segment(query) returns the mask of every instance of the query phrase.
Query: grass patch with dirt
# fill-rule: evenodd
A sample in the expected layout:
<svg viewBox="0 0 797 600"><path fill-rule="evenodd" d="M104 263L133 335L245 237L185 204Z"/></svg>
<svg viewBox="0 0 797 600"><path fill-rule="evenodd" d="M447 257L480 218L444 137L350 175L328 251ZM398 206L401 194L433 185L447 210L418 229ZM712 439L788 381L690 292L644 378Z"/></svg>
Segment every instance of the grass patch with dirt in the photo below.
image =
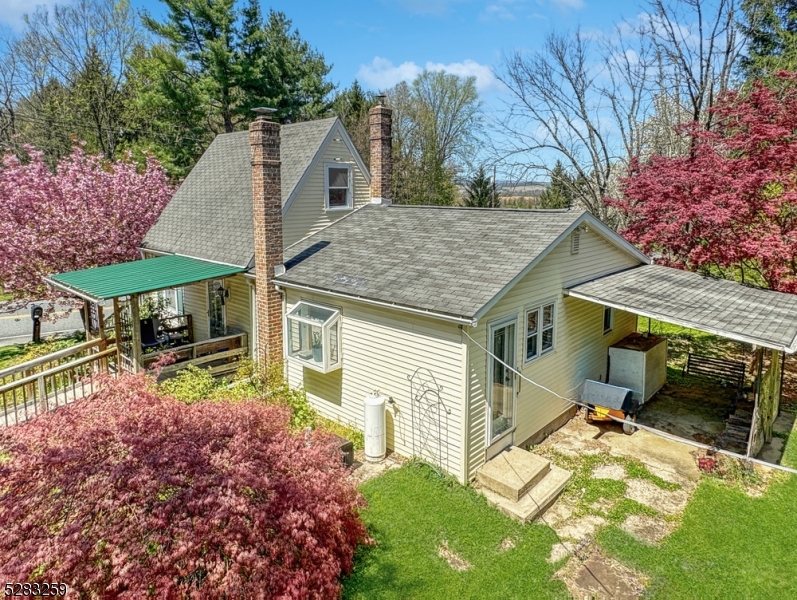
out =
<svg viewBox="0 0 797 600"><path fill-rule="evenodd" d="M369 504L362 514L376 545L358 549L353 573L344 581L344 599L406 599L413 598L454 600L461 598L568 598L563 582L552 578L556 566L546 562L556 538L551 528L538 524L521 525L490 507L476 491L447 478L440 478L429 466L416 462L411 462L364 484L361 489Z"/></svg>
<svg viewBox="0 0 797 600"><path fill-rule="evenodd" d="M23 344L15 344L4 346L0 346L0 370L17 365L78 344L86 340L84 332L78 332L65 338L49 338L37 343L31 342Z"/></svg>
<svg viewBox="0 0 797 600"><path fill-rule="evenodd" d="M608 527L598 534L598 542L609 555L645 573L652 579L646 594L651 598L674 599L760 599L797 597L797 512L794 507L797 496L797 476L780 474L775 477L761 497L752 497L741 490L743 486L712 477L705 477L694 494L683 515L680 527L658 547L649 546L636 540L616 527ZM797 438L791 435L792 442L787 447L782 463L797 466Z"/></svg>

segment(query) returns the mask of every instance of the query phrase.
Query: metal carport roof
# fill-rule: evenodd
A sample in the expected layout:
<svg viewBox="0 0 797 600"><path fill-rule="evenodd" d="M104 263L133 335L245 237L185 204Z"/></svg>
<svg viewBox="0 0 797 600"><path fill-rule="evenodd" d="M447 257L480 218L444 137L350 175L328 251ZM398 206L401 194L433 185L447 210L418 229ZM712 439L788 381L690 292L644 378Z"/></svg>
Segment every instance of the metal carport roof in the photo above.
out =
<svg viewBox="0 0 797 600"><path fill-rule="evenodd" d="M247 270L243 268L177 255L166 255L149 259L111 265L58 274L45 279L50 285L64 291L92 301L99 301L117 297L175 287L206 280L223 278Z"/></svg>
<svg viewBox="0 0 797 600"><path fill-rule="evenodd" d="M644 265L565 288L565 295L590 301L663 321L789 353L797 352L797 295L753 287L727 280L708 277L690 272L658 265Z"/></svg>

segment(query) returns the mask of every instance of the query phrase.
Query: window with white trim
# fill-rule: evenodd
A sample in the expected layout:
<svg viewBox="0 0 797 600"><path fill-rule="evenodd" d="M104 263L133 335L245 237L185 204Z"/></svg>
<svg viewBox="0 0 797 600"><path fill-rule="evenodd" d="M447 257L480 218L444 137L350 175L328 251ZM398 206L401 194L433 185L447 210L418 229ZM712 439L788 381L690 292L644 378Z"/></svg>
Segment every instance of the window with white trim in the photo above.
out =
<svg viewBox="0 0 797 600"><path fill-rule="evenodd" d="M553 350L554 346L555 332L555 303L551 302L526 311L525 363L527 363Z"/></svg>
<svg viewBox="0 0 797 600"><path fill-rule="evenodd" d="M605 305L603 315L603 334L605 335L611 333L613 329L614 325L614 308Z"/></svg>
<svg viewBox="0 0 797 600"><path fill-rule="evenodd" d="M301 301L287 314L288 344L288 358L311 368L325 373L341 367L340 346L340 310Z"/></svg>
<svg viewBox="0 0 797 600"><path fill-rule="evenodd" d="M325 188L326 210L335 210L350 209L352 205L351 181L352 177L351 166L344 164L327 164L325 167Z"/></svg>

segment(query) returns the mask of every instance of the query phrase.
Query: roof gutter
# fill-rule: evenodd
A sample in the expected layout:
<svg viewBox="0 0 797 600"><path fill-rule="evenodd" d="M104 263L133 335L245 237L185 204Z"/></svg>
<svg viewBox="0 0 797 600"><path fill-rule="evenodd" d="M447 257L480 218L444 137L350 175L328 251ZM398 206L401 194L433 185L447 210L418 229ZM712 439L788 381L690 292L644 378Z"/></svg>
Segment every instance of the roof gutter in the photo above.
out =
<svg viewBox="0 0 797 600"><path fill-rule="evenodd" d="M236 268L247 269L248 267L220 261L189 255L182 254L173 252L169 252L152 249L151 248L139 247L139 253L149 253L154 254L157 256L178 256L215 264ZM144 259L143 255L141 259Z"/></svg>
<svg viewBox="0 0 797 600"><path fill-rule="evenodd" d="M48 285L54 288L67 293L71 295L76 296L93 303L100 303L105 301L105 299L95 297L60 283L50 278L45 277L44 280Z"/></svg>
<svg viewBox="0 0 797 600"><path fill-rule="evenodd" d="M713 334L722 337L742 342L754 344L776 350L784 351L788 354L792 354L795 350L787 346L758 338L729 332L684 319L680 319L631 306L625 305L621 303L608 301L575 291L571 289L563 289L563 295L599 304L641 316Z"/></svg>
<svg viewBox="0 0 797 600"><path fill-rule="evenodd" d="M291 289L323 294L372 305L436 319L448 322L476 327L478 323L478 319L453 316L422 309L413 308L393 303L385 302L318 288L282 281L275 281L275 285L279 291L283 287Z"/></svg>

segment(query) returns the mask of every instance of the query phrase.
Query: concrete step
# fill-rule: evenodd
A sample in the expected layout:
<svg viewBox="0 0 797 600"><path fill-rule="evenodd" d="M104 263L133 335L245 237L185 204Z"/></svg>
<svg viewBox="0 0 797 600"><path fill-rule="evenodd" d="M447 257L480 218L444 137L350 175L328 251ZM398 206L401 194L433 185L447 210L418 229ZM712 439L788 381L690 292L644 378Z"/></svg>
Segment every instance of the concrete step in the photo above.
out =
<svg viewBox="0 0 797 600"><path fill-rule="evenodd" d="M485 496L489 504L511 517L523 523L531 522L554 503L570 479L572 473L555 465L551 465L548 473L541 481L517 501L509 499L487 488L482 487L479 491Z"/></svg>
<svg viewBox="0 0 797 600"><path fill-rule="evenodd" d="M509 450L502 452L482 466L476 473L476 480L478 484L510 500L517 501L547 475L550 469L550 461L513 445Z"/></svg>

